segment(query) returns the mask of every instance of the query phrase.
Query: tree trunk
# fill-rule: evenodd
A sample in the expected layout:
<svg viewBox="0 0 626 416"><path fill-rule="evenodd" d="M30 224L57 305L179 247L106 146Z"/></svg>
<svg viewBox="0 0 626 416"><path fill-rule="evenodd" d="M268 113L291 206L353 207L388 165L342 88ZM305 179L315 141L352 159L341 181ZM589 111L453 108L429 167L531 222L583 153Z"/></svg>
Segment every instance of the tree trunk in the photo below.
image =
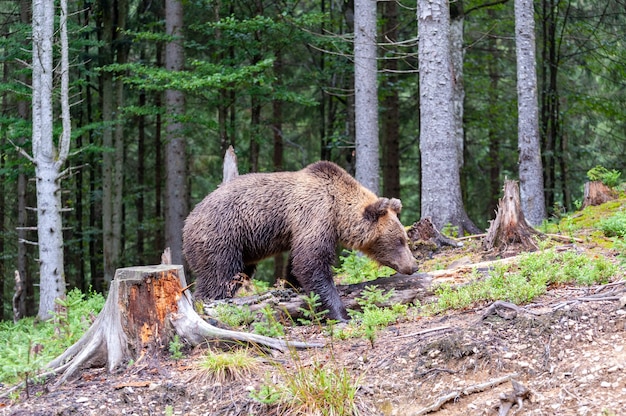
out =
<svg viewBox="0 0 626 416"><path fill-rule="evenodd" d="M165 205L163 193L163 170L162 166L164 165L162 132L163 130L163 118L160 111L156 114L154 130L155 130L153 144L155 150L154 163L154 210L153 214L155 219L164 219L165 218L163 205ZM165 239L165 232L161 226L154 234L153 243L153 251L159 253L163 248L162 243ZM158 109L163 109L162 93L155 93L153 97L154 101L154 106ZM157 48L156 55L156 64L159 68L164 65L163 60L162 48Z"/></svg>
<svg viewBox="0 0 626 416"><path fill-rule="evenodd" d="M28 216L27 207L35 205L32 199L32 192L28 192L28 180L23 163L18 166L17 191L17 224L18 228L17 233L18 240L17 265L17 269L23 284L25 288L22 292L18 299L20 316L28 316L34 314L34 291L32 274L29 269L27 235L27 228L30 226ZM20 22L25 25L30 24L32 18L30 13L31 2L27 0L20 0ZM24 120L30 120L30 103L25 99L20 99L17 104L19 117ZM19 81L24 85L29 85L30 81L25 74L20 73L18 76ZM21 146L26 143L26 137L20 137L18 144Z"/></svg>
<svg viewBox="0 0 626 416"><path fill-rule="evenodd" d="M355 109L356 179L364 186L379 195L379 145L378 112L377 65L376 34L376 14L377 10L376 1L368 0L354 0L354 71Z"/></svg>
<svg viewBox="0 0 626 416"><path fill-rule="evenodd" d="M515 31L517 63L518 119L519 174L522 210L531 225L539 225L546 218L546 214L539 132L537 84L535 49L535 31L533 0L515 0Z"/></svg>
<svg viewBox="0 0 626 416"><path fill-rule="evenodd" d="M113 278L116 267L117 258L115 252L115 238L113 218L114 185L113 180L115 172L114 143L112 126L114 117L114 91L113 74L109 71L102 71L100 81L101 115L103 124L107 127L102 130L102 146L104 150L102 157L102 211L103 257L104 279L105 283L110 282ZM113 64L114 55L113 48L114 31L113 16L114 9L111 4L101 2L100 10L101 26L100 30L102 43L99 54L102 66Z"/></svg>
<svg viewBox="0 0 626 416"><path fill-rule="evenodd" d="M124 83L122 79L118 77L115 82L115 112L116 116L113 141L114 153L112 183L113 187L112 192L111 208L112 216L112 240L113 266L118 267L124 248L123 228L124 220L124 203L123 198L124 190L125 142L124 144L125 132L125 118L122 112L125 100L124 93ZM123 65L127 63L130 44L130 39L125 39L122 33L127 27L126 23L128 11L128 4L127 0L117 0L115 30L117 34L116 39L116 64Z"/></svg>
<svg viewBox="0 0 626 416"><path fill-rule="evenodd" d="M468 218L463 206L460 182L460 170L457 143L455 143L452 84L452 67L450 57L450 15L447 1L441 0L432 1L419 0L418 7L419 57L420 91L420 146L422 174L421 217L430 217L436 227L440 229L447 225L457 227L459 237L466 231L474 232L478 229Z"/></svg>
<svg viewBox="0 0 626 416"><path fill-rule="evenodd" d="M144 231L145 207L145 200L147 189L145 178L146 158L145 150L146 148L146 117L143 113L137 116L137 127L138 131L137 146L137 197L135 201L135 206L138 224L136 250L137 248L137 257L141 264L146 264L145 252L145 239L146 235ZM146 107L146 92L142 90L139 94L139 107ZM142 57L146 54L142 51Z"/></svg>
<svg viewBox="0 0 626 416"><path fill-rule="evenodd" d="M63 9L65 3L61 2L61 89L63 132L57 148L53 139L53 73L54 1L34 1L32 15L33 36L32 75L33 114L32 143L33 156L32 161L35 165L37 196L38 239L40 282L40 297L38 317L43 320L50 318L50 311L54 310L54 300L65 295L65 280L63 256L63 243L61 209L61 195L59 183L60 171L69 153L69 107L67 101L68 72L68 60L66 23L67 11Z"/></svg>
<svg viewBox="0 0 626 416"><path fill-rule="evenodd" d="M165 218L166 246L170 247L174 264L183 264L182 247L182 231L185 219L188 213L187 158L183 124L179 118L184 114L185 100L183 92L176 90L168 89L165 93L165 103L167 116L166 135L166 201ZM173 38L166 43L165 52L165 68L170 71L180 71L184 69L183 24L183 8L181 0L165 0L166 35Z"/></svg>
<svg viewBox="0 0 626 416"><path fill-rule="evenodd" d="M284 170L284 151L283 128L283 101L279 98L274 98L272 104L272 119L273 141L273 171L278 172ZM285 277L286 266L284 253L280 253L273 257L274 263L273 280L272 284ZM281 88L283 79L283 58L281 50L275 51L275 60L273 65L274 73L276 78L277 88Z"/></svg>
<svg viewBox="0 0 626 416"><path fill-rule="evenodd" d="M594 181L590 182L586 182L584 186L584 194L583 203L581 208L584 208L588 206L593 206L600 205L608 201L613 200L617 198L617 193L613 190L599 181Z"/></svg>
<svg viewBox="0 0 626 416"><path fill-rule="evenodd" d="M455 144L457 149L458 166L460 170L464 163L463 157L464 153L464 128L463 124L464 110L464 101L465 95L463 74L464 52L463 44L464 34L464 13L462 0L458 0L450 3L451 20L450 29L450 53L453 79L452 88L453 131Z"/></svg>
<svg viewBox="0 0 626 416"><path fill-rule="evenodd" d="M63 383L81 369L93 365L106 366L109 372L115 371L132 360L135 364L146 356L157 355L167 348L176 334L192 345L204 344L209 339L237 342L246 342L283 351L290 347L299 348L318 347L322 345L283 341L258 335L222 329L212 326L200 318L195 311L186 283L182 266L158 265L118 269L111 285L105 306L88 331L61 355L49 363L48 367L55 372L64 372L57 383Z"/></svg>
<svg viewBox="0 0 626 416"><path fill-rule="evenodd" d="M534 237L540 234L526 222L524 214L521 208L519 188L517 182L510 180L506 180L504 187L504 195L500 200L496 217L491 223L483 243L485 250L494 251L500 256L507 257L517 254L519 250L528 251L535 251L538 247L535 242Z"/></svg>
<svg viewBox="0 0 626 416"><path fill-rule="evenodd" d="M386 57L383 62L385 72L383 80L382 119L382 159L383 195L390 198L400 198L400 150L399 146L400 138L400 120L398 83L399 79L397 73L398 61L394 55L396 49L393 44L397 41L398 11L398 4L394 1L383 2L384 40L386 50L392 52Z"/></svg>

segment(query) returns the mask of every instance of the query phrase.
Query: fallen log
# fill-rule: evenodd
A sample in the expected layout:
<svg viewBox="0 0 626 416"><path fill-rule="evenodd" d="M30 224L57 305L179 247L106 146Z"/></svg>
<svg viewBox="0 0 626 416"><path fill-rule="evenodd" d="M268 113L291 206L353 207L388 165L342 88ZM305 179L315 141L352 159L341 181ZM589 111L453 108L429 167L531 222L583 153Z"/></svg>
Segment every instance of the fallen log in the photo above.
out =
<svg viewBox="0 0 626 416"><path fill-rule="evenodd" d="M393 290L393 295L378 307L389 307L395 304L407 304L414 303L417 299L421 302L427 297L432 295L431 285L432 277L426 273L416 273L411 275L396 274L388 277L382 277L375 280L349 285L337 285L340 296L347 309L358 310L362 309L356 300L368 286L375 286L385 292ZM289 320L296 320L303 317L302 309L308 308L306 302L302 299L302 295L293 290L278 289L259 296L255 295L215 301L205 305L205 310L208 315L215 316L213 309L221 303L231 304L241 306L248 306L252 312L269 306Z"/></svg>
<svg viewBox="0 0 626 416"><path fill-rule="evenodd" d="M129 362L137 362L147 355L157 353L168 347L176 334L193 346L212 340L249 343L282 351L292 348L320 347L323 345L298 342L290 342L254 334L223 329L210 325L195 312L185 279L183 267L178 265L157 265L118 269L112 282L105 306L88 331L73 345L62 354L47 365L50 370L63 373L57 384L62 383L81 369L88 366L106 366L109 372L113 372Z"/></svg>

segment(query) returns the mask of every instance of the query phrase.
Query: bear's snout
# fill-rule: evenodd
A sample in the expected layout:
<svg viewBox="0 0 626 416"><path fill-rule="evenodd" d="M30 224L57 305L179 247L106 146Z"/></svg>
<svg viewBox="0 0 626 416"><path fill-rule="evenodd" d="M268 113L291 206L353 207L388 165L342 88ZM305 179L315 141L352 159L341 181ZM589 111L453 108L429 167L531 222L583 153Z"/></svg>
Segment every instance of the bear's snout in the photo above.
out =
<svg viewBox="0 0 626 416"><path fill-rule="evenodd" d="M414 260L412 265L408 265L400 266L395 270L399 272L399 273L404 274L410 275L418 271L418 267Z"/></svg>

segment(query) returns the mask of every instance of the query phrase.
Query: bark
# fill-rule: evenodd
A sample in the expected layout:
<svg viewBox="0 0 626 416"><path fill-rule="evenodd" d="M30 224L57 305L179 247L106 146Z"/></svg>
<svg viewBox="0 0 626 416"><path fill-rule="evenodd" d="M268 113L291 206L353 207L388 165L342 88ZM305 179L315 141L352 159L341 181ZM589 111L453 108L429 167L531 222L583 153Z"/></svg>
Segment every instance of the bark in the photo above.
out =
<svg viewBox="0 0 626 416"><path fill-rule="evenodd" d="M114 91L113 74L109 71L103 71L100 80L101 114L102 120L105 127L102 132L102 145L105 150L102 156L102 210L103 258L104 278L105 284L113 280L117 259L115 252L113 221L113 194L114 190L113 179L115 168L113 132L112 126L113 120ZM104 1L100 7L102 42L99 53L102 67L113 63L113 39L114 35L113 18L113 6Z"/></svg>
<svg viewBox="0 0 626 416"><path fill-rule="evenodd" d="M384 40L385 50L390 52L385 57L383 63L385 72L383 80L382 119L382 159L383 195L390 198L400 198L400 125L398 82L399 78L397 74L398 62L395 56L395 49L393 43L397 42L398 10L398 4L394 1L383 2Z"/></svg>
<svg viewBox="0 0 626 416"><path fill-rule="evenodd" d="M5 189L5 176L2 172L0 175L0 223L3 227L5 223L5 215L6 209L5 196L7 193ZM6 264L7 262L5 258L0 258L0 276L6 276ZM0 233L0 253L5 253L5 232ZM5 114L7 103L7 96L6 92L2 94L2 113ZM5 300L5 290L4 279L0 285L0 299ZM3 82L7 82L8 69L6 63L3 72ZM5 171L5 158L0 158L0 172ZM0 311L0 321L4 321L4 307ZM3 137L0 141L0 145L4 147L5 145ZM15 306L13 308L15 312Z"/></svg>
<svg viewBox="0 0 626 416"><path fill-rule="evenodd" d="M284 149L283 132L283 102L279 99L275 98L272 103L272 119L273 141L273 170L276 172L283 170ZM274 263L273 283L285 277L286 266L284 253L279 253L273 257ZM278 89L280 89L283 76L283 57L281 51L277 50L275 53L275 59L273 67Z"/></svg>
<svg viewBox="0 0 626 416"><path fill-rule="evenodd" d="M69 147L69 138L68 121L63 121L63 131L57 148L53 139L53 69L54 1L33 1L32 22L33 30L32 95L33 121L32 138L33 162L35 166L37 197L38 238L40 283L40 297L38 317L43 320L49 318L56 298L65 296L65 281L63 255L63 243L61 209L60 171L68 155ZM67 86L68 67L67 44L67 36L62 34L61 77L62 86ZM61 13L61 32L66 31L65 20L67 14L66 10ZM69 108L67 103L61 105L65 109ZM67 88L62 88L62 92L67 93ZM64 109L62 117L68 115ZM66 94L61 100L68 99Z"/></svg>
<svg viewBox="0 0 626 416"><path fill-rule="evenodd" d="M252 90L250 98L250 143L249 152L250 172L259 172L259 160L261 133L261 101L257 93ZM255 9L254 10L255 16L262 16L264 11L263 8L263 4L261 0L254 0ZM261 54L257 52L252 56L251 63L254 65L258 64L262 58ZM256 30L254 36L255 44L261 47L261 36L260 31Z"/></svg>
<svg viewBox="0 0 626 416"><path fill-rule="evenodd" d="M501 141L500 133L491 122L488 127L489 153L488 159L489 163L489 190L487 210L488 220L493 219L497 210L498 198L500 193L501 171L500 141ZM496 39L488 39L488 43L492 54L492 59L490 60L488 69L491 91L499 91L500 70L498 70L497 63L500 59L500 53ZM488 101L491 108L495 108L498 98L496 93L489 95ZM494 19L494 14L492 10L488 10L488 16Z"/></svg>
<svg viewBox="0 0 626 416"><path fill-rule="evenodd" d="M172 250L172 259L175 264L182 264L182 231L185 218L189 211L188 205L187 166L186 141L184 135L184 127L179 117L184 113L185 99L183 92L169 89L165 93L165 103L167 116L166 135L166 201L165 218L166 246ZM183 26L183 6L180 0L165 0L166 34L174 38L166 43L165 52L165 66L168 71L181 71L184 67L184 54L182 30Z"/></svg>
<svg viewBox="0 0 626 416"><path fill-rule="evenodd" d="M32 193L28 192L28 180L25 170L25 166L21 164L18 167L17 190L17 233L18 241L17 264L17 270L25 287L18 299L19 304L18 308L21 316L30 316L34 314L33 288L32 275L29 271L27 235L27 228L31 225L28 220L27 209ZM32 18L30 12L30 8L31 2L27 0L20 0L20 22L25 25L30 24ZM17 105L19 117L25 120L29 120L30 116L30 103L23 99L18 101ZM19 81L25 85L29 85L30 81L25 74L20 73L18 76ZM26 137L20 137L18 145L23 146L26 141ZM30 206L35 205L32 200Z"/></svg>
<svg viewBox="0 0 626 416"><path fill-rule="evenodd" d="M284 148L283 133L283 102L279 99L274 98L272 104L272 110L273 150L273 171L283 171ZM274 73L276 77L277 86L279 89L282 81L283 73L283 60L282 53L278 50L275 54L275 60L273 65Z"/></svg>
<svg viewBox="0 0 626 416"><path fill-rule="evenodd" d="M261 133L261 105L257 96L252 94L251 99L251 108L250 110L251 114L250 125L250 145L249 150L250 172L259 172L259 159L260 145L259 141ZM256 62L260 61L260 58Z"/></svg>
<svg viewBox="0 0 626 416"><path fill-rule="evenodd" d="M164 219L164 207L163 183L164 183L162 166L164 165L162 132L163 130L163 118L160 111L156 114L155 127L155 131L153 145L155 150L154 179L154 218ZM162 243L165 239L165 232L162 226L155 233L153 241L153 248L156 253L162 250ZM162 94L156 93L153 98L155 107L161 109L163 106ZM162 48L157 48L156 55L156 64L160 67L164 65L163 59Z"/></svg>
<svg viewBox="0 0 626 416"><path fill-rule="evenodd" d="M553 0L543 0L542 5L542 48L541 52L543 64L541 74L542 82L541 95L541 124L543 159L545 195L545 202L547 207L553 207L555 202L555 190L557 181L556 172L556 164L559 151L558 145L560 133L560 116L558 84L559 55L558 50L557 19L559 19L558 7Z"/></svg>
<svg viewBox="0 0 626 416"><path fill-rule="evenodd" d="M356 179L364 186L379 195L379 145L378 112L377 65L376 34L376 1L368 0L354 0L354 77L355 99L355 142L356 148L355 157Z"/></svg>
<svg viewBox="0 0 626 416"><path fill-rule="evenodd" d="M318 347L322 345L285 341L252 334L222 329L212 326L200 318L195 311L187 286L182 266L159 265L118 269L110 289L105 306L88 331L73 345L47 365L54 372L64 372L56 384L63 383L83 368L96 365L105 366L109 372L117 371L132 360L135 364L147 356L159 356L167 348L176 334L193 346L205 343L209 340L214 339L225 341L249 343L282 351L292 348Z"/></svg>
<svg viewBox="0 0 626 416"><path fill-rule="evenodd" d="M539 225L546 217L545 203L540 145L538 111L537 83L535 49L535 32L533 0L515 0L515 30L517 65L518 120L519 175L522 210L531 225Z"/></svg>
<svg viewBox="0 0 626 416"><path fill-rule="evenodd" d="M123 204L124 184L125 146L124 142L125 134L125 118L122 114L122 110L124 106L124 84L122 80L118 78L115 82L115 112L116 116L113 141L114 151L114 159L113 163L111 211L112 215L112 262L114 266L118 266L124 249L123 244L124 202ZM117 0L115 29L116 33L116 64L126 64L128 55L130 40L125 39L121 33L122 30L126 29L126 24L128 9L128 2L125 0Z"/></svg>
<svg viewBox="0 0 626 416"><path fill-rule="evenodd" d="M582 208L589 206L593 206L600 205L604 203L617 198L618 196L616 192L610 188L599 181L594 181L590 182L586 182L584 186L584 194Z"/></svg>
<svg viewBox="0 0 626 416"><path fill-rule="evenodd" d="M464 152L464 130L463 126L464 106L464 100L465 96L463 74L464 50L463 46L464 24L464 17L463 4L462 0L458 0L450 4L451 19L450 32L450 52L453 82L452 87L453 130L454 134L454 140L457 150L457 158L459 170L463 167L464 162L463 158Z"/></svg>
<svg viewBox="0 0 626 416"><path fill-rule="evenodd" d="M515 181L507 180L504 186L504 195L500 200L496 217L491 223L483 243L485 250L492 251L504 257L517 254L519 250L528 251L535 251L538 247L534 239L539 233L526 222L524 214L521 208L519 185Z"/></svg>
<svg viewBox="0 0 626 416"><path fill-rule="evenodd" d="M145 164L146 156L145 152L146 146L146 116L142 114L137 117L138 140L137 141L137 197L135 200L135 207L137 214L137 222L139 225L137 232L137 257L142 264L146 263L144 252L145 250L145 234L144 230L145 208L145 195L147 190L145 178ZM139 95L139 106L143 108L146 104L146 95L145 91L141 91ZM142 58L145 54L142 50Z"/></svg>
<svg viewBox="0 0 626 416"><path fill-rule="evenodd" d="M449 224L458 228L459 237L466 231L474 232L478 229L468 218L463 206L461 193L458 149L455 141L452 85L453 70L450 58L450 15L447 1L441 0L431 1L419 0L418 5L419 59L420 87L420 146L422 179L421 206L421 217L430 217L438 230Z"/></svg>

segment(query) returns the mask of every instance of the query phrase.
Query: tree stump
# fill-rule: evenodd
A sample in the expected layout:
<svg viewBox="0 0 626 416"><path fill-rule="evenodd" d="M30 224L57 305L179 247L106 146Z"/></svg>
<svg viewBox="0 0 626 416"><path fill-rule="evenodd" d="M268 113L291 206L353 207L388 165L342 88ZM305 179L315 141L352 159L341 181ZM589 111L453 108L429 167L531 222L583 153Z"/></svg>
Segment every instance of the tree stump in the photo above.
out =
<svg viewBox="0 0 626 416"><path fill-rule="evenodd" d="M223 184L237 177L240 174L238 173L237 158L233 147L231 144L228 148L225 154L223 164Z"/></svg>
<svg viewBox="0 0 626 416"><path fill-rule="evenodd" d="M290 347L297 348L319 347L322 345L285 341L258 335L218 328L207 323L195 312L189 292L186 288L183 266L177 265L158 265L118 269L113 281L103 310L83 337L48 365L51 370L64 373L57 383L62 383L80 369L89 366L107 366L109 372L113 372L130 361L138 361L147 354L167 347L176 334L194 346L205 342L209 339L250 343L283 351Z"/></svg>
<svg viewBox="0 0 626 416"><path fill-rule="evenodd" d="M499 201L496 217L491 223L483 243L484 248L489 251L493 250L504 257L517 254L520 251L535 251L538 247L533 237L541 234L528 224L521 209L520 196L518 182L511 180L506 180L504 186L504 195Z"/></svg>
<svg viewBox="0 0 626 416"><path fill-rule="evenodd" d="M612 189L600 181L593 181L589 182L586 182L584 186L584 196L583 201L582 208L589 206L593 206L600 205L604 203L617 198L617 193Z"/></svg>
<svg viewBox="0 0 626 416"><path fill-rule="evenodd" d="M440 248L445 245L455 247L460 247L464 244L442 234L435 226L430 217L425 217L414 223L407 231L407 235L409 239L409 246L414 256L418 259L428 259Z"/></svg>

